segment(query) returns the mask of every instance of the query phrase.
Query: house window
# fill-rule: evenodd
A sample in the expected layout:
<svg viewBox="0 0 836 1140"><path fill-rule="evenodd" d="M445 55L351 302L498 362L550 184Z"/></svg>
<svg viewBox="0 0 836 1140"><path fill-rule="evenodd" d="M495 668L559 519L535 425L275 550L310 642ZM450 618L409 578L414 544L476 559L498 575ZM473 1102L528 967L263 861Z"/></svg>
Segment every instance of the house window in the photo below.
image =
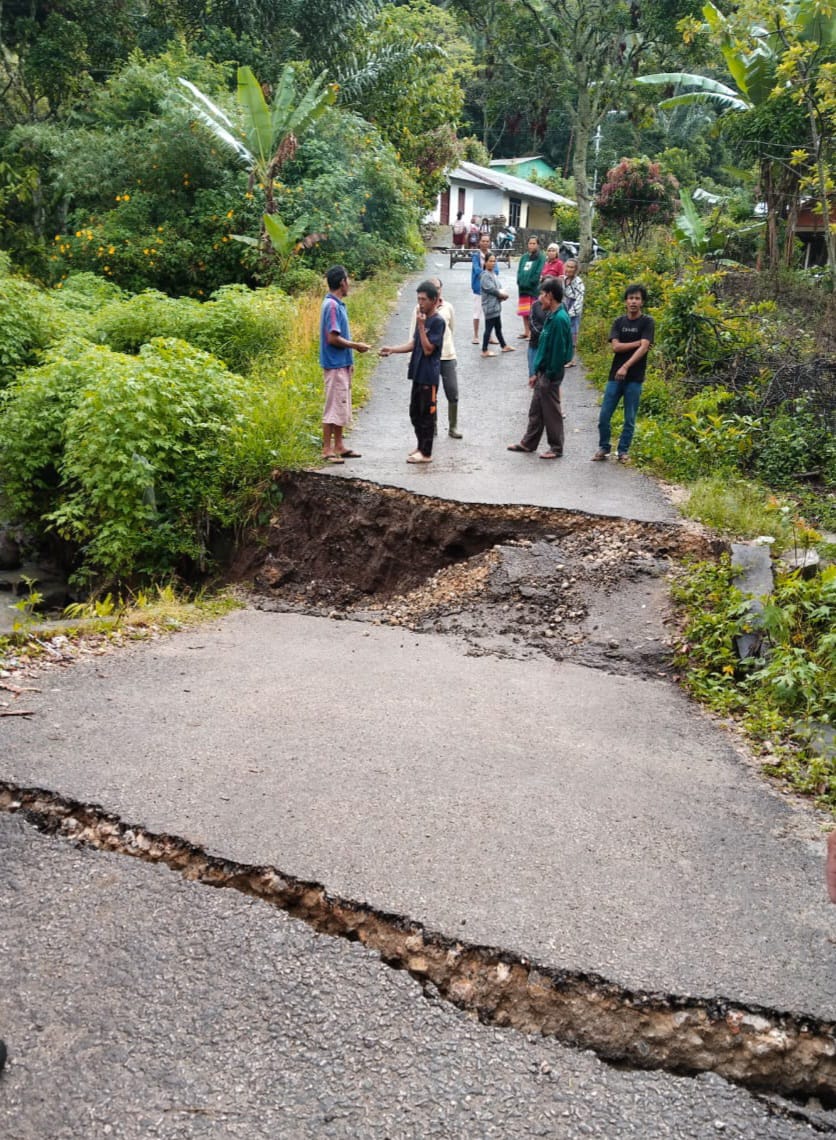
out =
<svg viewBox="0 0 836 1140"><path fill-rule="evenodd" d="M509 223L516 228L520 228L521 208L522 204L521 199L515 198L509 198Z"/></svg>

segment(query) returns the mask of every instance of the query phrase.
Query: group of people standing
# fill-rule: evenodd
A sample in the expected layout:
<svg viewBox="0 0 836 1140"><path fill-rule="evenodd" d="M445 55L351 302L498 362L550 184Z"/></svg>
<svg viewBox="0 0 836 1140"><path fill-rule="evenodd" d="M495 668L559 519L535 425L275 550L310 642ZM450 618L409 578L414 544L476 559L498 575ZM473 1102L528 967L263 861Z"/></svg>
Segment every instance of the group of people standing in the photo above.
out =
<svg viewBox="0 0 836 1140"><path fill-rule="evenodd" d="M526 429L521 441L508 446L509 452L535 452L545 430L548 448L540 457L551 461L563 455L564 425L560 391L565 369L574 365L585 287L573 258L563 265L556 244L541 252L538 239L532 236L517 268L518 314L524 323L519 338L528 341L529 386L532 390ZM407 342L379 348L381 358L401 353L410 355L407 377L411 380L410 417L416 436L416 447L406 458L410 464L430 464L437 427L437 394L442 383L448 404L448 435L455 440L463 438L458 430L458 386L454 340L455 312L442 295L442 280L432 276L419 284ZM609 335L613 359L599 417L599 446L592 460L605 461L611 452L610 422L618 403L624 401L624 426L618 444L618 461L628 461L648 352L654 340L654 320L642 312L648 298L644 285L630 285L625 293L625 314L615 319ZM344 301L350 283L344 266L334 266L327 273L329 291L322 304L320 349L326 391L322 453L325 462L338 463L361 456L343 443L343 428L350 422L353 351L366 352L371 346L351 339ZM505 342L501 324L501 305L508 295L500 286L495 254L490 249L490 235L482 232L471 263L471 287L474 299L473 343L478 345L480 319L484 321L481 356L492 357L489 345L494 337L504 353L515 349Z"/></svg>

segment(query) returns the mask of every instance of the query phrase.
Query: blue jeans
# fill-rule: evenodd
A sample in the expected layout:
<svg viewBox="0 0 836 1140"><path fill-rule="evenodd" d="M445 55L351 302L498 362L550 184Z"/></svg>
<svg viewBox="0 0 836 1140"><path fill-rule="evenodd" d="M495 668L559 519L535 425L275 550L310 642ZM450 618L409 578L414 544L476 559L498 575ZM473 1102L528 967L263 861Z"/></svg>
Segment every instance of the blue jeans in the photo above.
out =
<svg viewBox="0 0 836 1140"><path fill-rule="evenodd" d="M598 421L599 437L599 448L608 454L611 449L611 436L610 423L619 401L623 399L624 422L618 445L618 454L627 454L634 434L642 387L642 381L621 382L614 380L609 380L605 389Z"/></svg>
<svg viewBox="0 0 836 1140"><path fill-rule="evenodd" d="M538 348L527 347L527 355L528 373L529 377L534 374L534 362Z"/></svg>

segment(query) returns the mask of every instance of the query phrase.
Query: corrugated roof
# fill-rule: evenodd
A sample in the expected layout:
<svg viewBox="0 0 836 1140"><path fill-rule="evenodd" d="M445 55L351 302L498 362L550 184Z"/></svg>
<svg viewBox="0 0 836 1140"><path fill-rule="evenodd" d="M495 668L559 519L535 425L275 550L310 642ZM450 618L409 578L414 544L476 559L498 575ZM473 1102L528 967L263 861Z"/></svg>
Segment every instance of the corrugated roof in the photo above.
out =
<svg viewBox="0 0 836 1140"><path fill-rule="evenodd" d="M463 161L460 166L448 172L449 179L476 185L485 185L495 189L499 189L515 195L556 204L572 206L577 205L574 201L527 180L497 169L492 169Z"/></svg>

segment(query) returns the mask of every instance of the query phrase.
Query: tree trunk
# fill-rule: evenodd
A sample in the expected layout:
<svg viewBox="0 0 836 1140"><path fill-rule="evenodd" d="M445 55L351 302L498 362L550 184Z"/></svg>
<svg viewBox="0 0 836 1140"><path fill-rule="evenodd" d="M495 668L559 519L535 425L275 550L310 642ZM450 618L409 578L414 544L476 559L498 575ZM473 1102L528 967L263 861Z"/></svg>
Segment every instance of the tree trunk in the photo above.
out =
<svg viewBox="0 0 836 1140"><path fill-rule="evenodd" d="M819 199L822 210L822 220L827 257L831 290L836 292L836 233L831 223L831 205L828 190L828 170L824 158L823 140L817 126L816 110L808 93L807 106L816 165Z"/></svg>
<svg viewBox="0 0 836 1140"><path fill-rule="evenodd" d="M589 148L595 125L594 116L586 86L579 84L576 108L573 125L574 143L573 170L579 219L579 260L583 271L592 260L593 249L592 236L592 202L589 187L587 165Z"/></svg>
<svg viewBox="0 0 836 1140"><path fill-rule="evenodd" d="M761 190L767 210L765 233L765 251L767 267L771 270L777 269L779 264L778 233L778 213L780 205L780 198L775 185L771 161L766 159L761 162Z"/></svg>

